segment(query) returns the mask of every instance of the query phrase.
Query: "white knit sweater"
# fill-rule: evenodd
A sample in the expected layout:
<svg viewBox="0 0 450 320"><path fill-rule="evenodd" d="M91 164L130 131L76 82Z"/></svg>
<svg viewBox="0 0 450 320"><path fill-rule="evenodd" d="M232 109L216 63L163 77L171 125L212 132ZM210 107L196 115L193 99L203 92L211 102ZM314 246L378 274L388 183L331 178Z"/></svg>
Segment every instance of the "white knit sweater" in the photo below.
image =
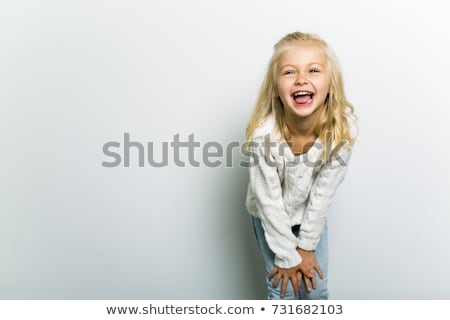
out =
<svg viewBox="0 0 450 320"><path fill-rule="evenodd" d="M318 138L307 153L298 156L294 155L284 139L276 129L274 116L268 116L253 133L250 155L257 164L249 165L249 183L246 201L246 207L250 214L261 219L267 243L275 255L275 265L284 268L290 268L302 262L296 248L314 251L318 243L326 221L329 207L337 188L344 179L352 151L348 143L340 147L329 162L324 164L320 160L325 148ZM291 228L295 225L301 225L298 239L293 235ZM268 133L273 144L269 149L267 144Z"/></svg>

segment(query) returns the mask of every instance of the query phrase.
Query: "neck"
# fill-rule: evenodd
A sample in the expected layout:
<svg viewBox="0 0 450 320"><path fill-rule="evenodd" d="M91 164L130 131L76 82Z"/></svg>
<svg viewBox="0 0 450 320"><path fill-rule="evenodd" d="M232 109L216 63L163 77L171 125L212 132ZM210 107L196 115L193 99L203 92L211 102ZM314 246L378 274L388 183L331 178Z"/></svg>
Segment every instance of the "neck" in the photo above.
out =
<svg viewBox="0 0 450 320"><path fill-rule="evenodd" d="M305 118L301 118L291 114L285 113L284 118L287 126L293 138L300 137L308 138L312 137L316 138L315 129L319 119L320 113L321 113L319 108L318 110L309 116Z"/></svg>

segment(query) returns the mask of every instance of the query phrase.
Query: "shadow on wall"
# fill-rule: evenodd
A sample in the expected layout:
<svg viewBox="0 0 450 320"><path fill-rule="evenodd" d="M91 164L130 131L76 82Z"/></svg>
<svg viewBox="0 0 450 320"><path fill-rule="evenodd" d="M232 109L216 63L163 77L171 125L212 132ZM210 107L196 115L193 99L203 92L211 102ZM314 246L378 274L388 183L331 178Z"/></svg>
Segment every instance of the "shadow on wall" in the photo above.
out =
<svg viewBox="0 0 450 320"><path fill-rule="evenodd" d="M233 276L232 286L227 293L225 299L248 299L255 300L266 299L266 288L263 262L258 249L252 227L250 221L250 217L245 207L245 200L248 183L248 172L246 168L239 167L238 162L231 168L227 168L223 180L218 184L223 186L222 190L217 190L220 194L220 206L226 207L225 218L220 225L219 233L225 236L227 242L226 247L233 258L225 268L232 268L226 272L232 272Z"/></svg>

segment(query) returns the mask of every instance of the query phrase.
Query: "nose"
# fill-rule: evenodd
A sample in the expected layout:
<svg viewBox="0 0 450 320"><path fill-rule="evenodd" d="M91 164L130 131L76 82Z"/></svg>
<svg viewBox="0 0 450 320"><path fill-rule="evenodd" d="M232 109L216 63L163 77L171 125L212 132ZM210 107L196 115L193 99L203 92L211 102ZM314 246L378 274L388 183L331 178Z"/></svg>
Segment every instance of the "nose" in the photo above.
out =
<svg viewBox="0 0 450 320"><path fill-rule="evenodd" d="M295 82L295 85L300 85L300 86L308 83L308 82L306 78L303 74L300 73L299 72Z"/></svg>

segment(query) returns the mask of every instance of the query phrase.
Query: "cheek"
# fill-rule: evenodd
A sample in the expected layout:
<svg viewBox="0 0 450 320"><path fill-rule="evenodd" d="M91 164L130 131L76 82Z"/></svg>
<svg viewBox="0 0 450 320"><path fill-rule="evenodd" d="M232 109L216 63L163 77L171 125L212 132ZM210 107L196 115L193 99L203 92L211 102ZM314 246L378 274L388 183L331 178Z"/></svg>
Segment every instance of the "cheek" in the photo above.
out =
<svg viewBox="0 0 450 320"><path fill-rule="evenodd" d="M278 81L277 84L277 94L283 107L287 104L288 104L288 102L287 100L290 95L290 88L286 83L285 81Z"/></svg>
<svg viewBox="0 0 450 320"><path fill-rule="evenodd" d="M289 83L285 80L278 80L277 84L278 90L278 94L281 96L285 94L287 93L285 92L289 92L289 87L290 89Z"/></svg>
<svg viewBox="0 0 450 320"><path fill-rule="evenodd" d="M330 87L331 82L326 79L325 78L322 82L321 80L320 86L319 84L320 88L320 89L323 94L328 94Z"/></svg>

